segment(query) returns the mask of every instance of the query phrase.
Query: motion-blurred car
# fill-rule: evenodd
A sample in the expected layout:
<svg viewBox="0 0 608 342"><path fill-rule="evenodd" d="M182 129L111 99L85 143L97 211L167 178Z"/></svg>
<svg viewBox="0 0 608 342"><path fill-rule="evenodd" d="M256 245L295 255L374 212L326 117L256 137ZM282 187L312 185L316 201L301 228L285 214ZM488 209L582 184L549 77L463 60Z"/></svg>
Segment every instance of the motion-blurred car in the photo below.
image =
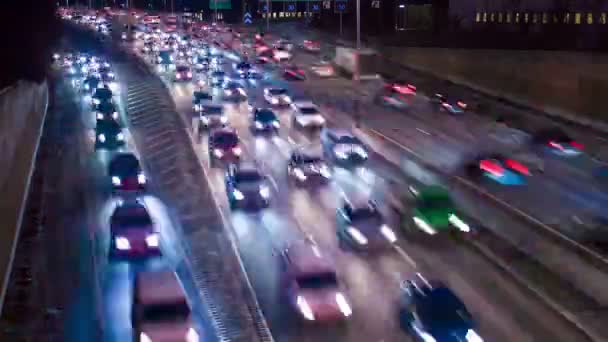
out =
<svg viewBox="0 0 608 342"><path fill-rule="evenodd" d="M200 58L194 60L194 68L195 72L200 73L206 72L210 70L210 63L208 59L209 58Z"/></svg>
<svg viewBox="0 0 608 342"><path fill-rule="evenodd" d="M321 143L326 156L330 158L340 165L346 167L358 167L363 165L368 159L368 153L365 147L361 141L350 133L342 130L338 130L325 128L321 132Z"/></svg>
<svg viewBox="0 0 608 342"><path fill-rule="evenodd" d="M95 149L99 149L103 148L108 149L115 149L119 147L124 146L125 142L125 137L120 126L116 121L112 120L106 120L104 121L97 121L95 132Z"/></svg>
<svg viewBox="0 0 608 342"><path fill-rule="evenodd" d="M462 301L447 287L439 282L430 282L418 275L418 279L406 280L402 286L402 292L399 313L400 326L417 341L458 342L483 342L482 338L476 332L472 316Z"/></svg>
<svg viewBox="0 0 608 342"><path fill-rule="evenodd" d="M211 72L210 78L210 82L213 87L221 87L226 81L226 76L224 72L219 70L218 70Z"/></svg>
<svg viewBox="0 0 608 342"><path fill-rule="evenodd" d="M287 165L287 172L290 181L294 181L295 185L314 184L325 184L331 180L332 176L331 168L324 160L321 155L300 149L298 149L293 151Z"/></svg>
<svg viewBox="0 0 608 342"><path fill-rule="evenodd" d="M317 53L321 51L321 46L320 42L311 40L304 40L301 46L303 50L310 52Z"/></svg>
<svg viewBox="0 0 608 342"><path fill-rule="evenodd" d="M169 50L160 50L158 54L157 60L157 64L166 66L174 64L174 58L171 51Z"/></svg>
<svg viewBox="0 0 608 342"><path fill-rule="evenodd" d="M228 163L235 163L239 161L242 151L236 130L228 128L224 128L222 129L214 130L209 134L208 143L210 164L213 168L218 160Z"/></svg>
<svg viewBox="0 0 608 342"><path fill-rule="evenodd" d="M139 161L135 155L131 153L120 153L112 158L109 165L108 173L110 177L112 185L114 191L135 191L144 190L147 183L147 179L142 170Z"/></svg>
<svg viewBox="0 0 608 342"><path fill-rule="evenodd" d="M133 341L142 342L168 341L191 342L197 342L201 341L193 319L191 309L184 290L175 272L171 271L155 272L138 272L135 277L132 313Z"/></svg>
<svg viewBox="0 0 608 342"><path fill-rule="evenodd" d="M277 62L285 62L290 60L292 56L290 52L286 49L281 47L279 47L272 50L272 58Z"/></svg>
<svg viewBox="0 0 608 342"><path fill-rule="evenodd" d="M104 85L103 87L99 87L95 88L95 89L92 96L91 97L91 103L93 111L98 109L100 105L107 103L113 104L113 94L111 90L106 86Z"/></svg>
<svg viewBox="0 0 608 342"><path fill-rule="evenodd" d="M270 88L264 88L264 99L269 103L274 106L283 106L290 105L292 102L291 98L289 97L287 89L283 88L272 87Z"/></svg>
<svg viewBox="0 0 608 342"><path fill-rule="evenodd" d="M234 81L228 81L223 84L223 93L224 91L223 97L225 100L232 101L242 101L247 99L247 94L244 87L238 82Z"/></svg>
<svg viewBox="0 0 608 342"><path fill-rule="evenodd" d="M225 178L226 193L228 197L228 201L231 209L244 208L251 208L258 209L268 207L271 194L269 181L255 165L242 163L241 165L232 164L228 166Z"/></svg>
<svg viewBox="0 0 608 342"><path fill-rule="evenodd" d="M293 44L288 39L282 38L280 39L279 39L273 43L273 48L278 49L283 49L287 51L291 51L293 48Z"/></svg>
<svg viewBox="0 0 608 342"><path fill-rule="evenodd" d="M343 196L342 201L344 202L337 208L337 234L340 240L341 247L349 247L357 250L372 251L390 248L397 241L397 237L394 231L386 224L384 219L375 202L366 196L364 198Z"/></svg>
<svg viewBox="0 0 608 342"><path fill-rule="evenodd" d="M212 95L208 92L200 90L196 90L193 94L193 109L196 113L197 112L202 110L202 104L204 103L211 102L213 99Z"/></svg>
<svg viewBox="0 0 608 342"><path fill-rule="evenodd" d="M441 94L436 94L430 98L431 103L435 104L440 111L445 111L451 114L462 114L467 108L467 104L461 100L451 99Z"/></svg>
<svg viewBox="0 0 608 342"><path fill-rule="evenodd" d="M249 72L252 68L252 66L249 62L245 61L243 61L236 64L234 64L234 68L239 76L242 78L246 78L247 77Z"/></svg>
<svg viewBox="0 0 608 342"><path fill-rule="evenodd" d="M319 77L327 78L329 77L333 77L337 74L336 73L335 69L332 64L328 62L321 61L315 63L310 66L311 71L316 75Z"/></svg>
<svg viewBox="0 0 608 342"><path fill-rule="evenodd" d="M318 128L325 126L325 119L321 113L318 107L313 103L309 101L297 101L292 103L291 107L293 111L293 120L294 126L305 128L313 127Z"/></svg>
<svg viewBox="0 0 608 342"><path fill-rule="evenodd" d="M285 292L288 296L291 305L305 321L337 321L349 318L352 314L352 308L339 280L336 271L336 266L327 256L323 254L318 246L307 241L298 241L282 251L280 255L282 268L281 281Z"/></svg>
<svg viewBox="0 0 608 342"><path fill-rule="evenodd" d="M396 83L390 83L385 85L384 89L381 91L376 99L382 104L398 108L407 108L411 106L413 100L416 95L416 87L410 84Z"/></svg>
<svg viewBox="0 0 608 342"><path fill-rule="evenodd" d="M216 104L211 102L204 102L200 104L200 111L198 111L201 127L207 129L209 128L222 127L226 126L228 122L228 118L224 111L224 107L220 104Z"/></svg>
<svg viewBox="0 0 608 342"><path fill-rule="evenodd" d="M265 132L276 133L280 128L280 124L279 120L277 116L272 109L268 108L253 108L251 112L251 130L254 132Z"/></svg>
<svg viewBox="0 0 608 342"><path fill-rule="evenodd" d="M99 76L100 75L93 74L92 75L86 76L82 82L81 85L80 90L84 93L91 94L99 87L103 85Z"/></svg>
<svg viewBox="0 0 608 342"><path fill-rule="evenodd" d="M550 129L546 129L536 132L533 137L533 143L544 148L555 155L567 157L572 156L577 156L583 153L584 149L584 146L573 139L564 131L558 128L554 128Z"/></svg>
<svg viewBox="0 0 608 342"><path fill-rule="evenodd" d="M191 69L188 66L184 65L180 65L178 66L177 66L175 71L173 80L174 82L187 81L191 81L193 76Z"/></svg>
<svg viewBox="0 0 608 342"><path fill-rule="evenodd" d="M283 77L288 80L295 80L293 81L300 80L298 81L306 80L306 74L304 70L295 65L288 65L290 66L286 66L283 73Z"/></svg>
<svg viewBox="0 0 608 342"><path fill-rule="evenodd" d="M531 176L531 173L528 167L519 161L500 155L497 154L493 155L479 157L469 164L467 166L467 172L468 176L476 180L481 180L482 178L489 179L499 184L506 185L523 185L527 184L527 177Z"/></svg>
<svg viewBox="0 0 608 342"><path fill-rule="evenodd" d="M119 119L119 115L117 110L114 104L105 102L100 104L97 108L95 112L96 120L100 121L111 120L118 121Z"/></svg>
<svg viewBox="0 0 608 342"><path fill-rule="evenodd" d="M99 68L98 73L100 76L102 81L107 84L111 84L111 83L116 81L115 73L108 67L103 66Z"/></svg>
<svg viewBox="0 0 608 342"><path fill-rule="evenodd" d="M156 255L160 254L160 234L149 213L145 205L138 200L123 201L119 203L111 216L110 221L111 240L110 253L111 256L143 256Z"/></svg>

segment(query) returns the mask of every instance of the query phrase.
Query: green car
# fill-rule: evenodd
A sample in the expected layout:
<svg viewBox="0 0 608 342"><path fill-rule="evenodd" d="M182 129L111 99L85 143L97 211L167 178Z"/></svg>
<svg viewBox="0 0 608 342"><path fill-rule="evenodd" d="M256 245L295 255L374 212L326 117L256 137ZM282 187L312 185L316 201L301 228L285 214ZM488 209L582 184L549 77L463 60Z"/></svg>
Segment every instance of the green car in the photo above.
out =
<svg viewBox="0 0 608 342"><path fill-rule="evenodd" d="M466 223L456 215L456 208L449 194L448 190L440 186L433 185L423 187L418 189L413 187L408 188L413 196L413 207L410 214L402 215L401 221L401 225L405 228L412 226L430 235L434 235L441 232L458 231L468 233L472 230L467 223Z"/></svg>

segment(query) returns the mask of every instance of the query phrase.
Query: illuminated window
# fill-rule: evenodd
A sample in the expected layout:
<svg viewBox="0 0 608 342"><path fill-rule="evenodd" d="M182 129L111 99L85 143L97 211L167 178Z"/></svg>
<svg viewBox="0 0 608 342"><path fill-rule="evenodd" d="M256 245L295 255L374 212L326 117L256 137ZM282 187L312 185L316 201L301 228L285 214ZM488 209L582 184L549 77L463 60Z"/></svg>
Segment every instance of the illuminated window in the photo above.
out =
<svg viewBox="0 0 608 342"><path fill-rule="evenodd" d="M543 13L542 16L542 22L543 24L547 24L548 22L548 15L547 13Z"/></svg>
<svg viewBox="0 0 608 342"><path fill-rule="evenodd" d="M479 23L481 20L481 14L482 13L478 12L477 11L475 21Z"/></svg>
<svg viewBox="0 0 608 342"><path fill-rule="evenodd" d="M581 23L581 13L575 13L575 18L574 20L577 25Z"/></svg>
<svg viewBox="0 0 608 342"><path fill-rule="evenodd" d="M487 14L485 11L483 14L483 21L484 23L487 22Z"/></svg>
<svg viewBox="0 0 608 342"><path fill-rule="evenodd" d="M490 15L490 21L493 22L495 21L495 13L492 12Z"/></svg>
<svg viewBox="0 0 608 342"><path fill-rule="evenodd" d="M274 11L272 17L275 18L277 17L276 11L275 13Z"/></svg>
<svg viewBox="0 0 608 342"><path fill-rule="evenodd" d="M520 13L515 13L515 23L520 23Z"/></svg>
<svg viewBox="0 0 608 342"><path fill-rule="evenodd" d="M570 17L571 17L570 13L566 13L564 16L563 21L564 24L569 24L570 22Z"/></svg>
<svg viewBox="0 0 608 342"><path fill-rule="evenodd" d="M605 13L601 13L600 18L600 23L602 24L606 24L607 22L607 14Z"/></svg>
<svg viewBox="0 0 608 342"><path fill-rule="evenodd" d="M511 12L507 12L509 13L506 13L506 21L507 23L511 23L511 14L512 16Z"/></svg>
<svg viewBox="0 0 608 342"><path fill-rule="evenodd" d="M498 15L498 22L501 23L503 22L503 14L501 11Z"/></svg>
<svg viewBox="0 0 608 342"><path fill-rule="evenodd" d="M533 13L532 18L532 22L535 24L539 23L538 22L538 13Z"/></svg>
<svg viewBox="0 0 608 342"><path fill-rule="evenodd" d="M593 14L591 13L587 13L587 24L591 24L589 25L593 24Z"/></svg>
<svg viewBox="0 0 608 342"><path fill-rule="evenodd" d="M280 18L283 18L285 14L284 12L280 12L279 15Z"/></svg>
<svg viewBox="0 0 608 342"><path fill-rule="evenodd" d="M302 13L300 12L298 12L297 16L299 19L302 15Z"/></svg>
<svg viewBox="0 0 608 342"><path fill-rule="evenodd" d="M524 16L524 22L527 23L529 22L529 13L525 13Z"/></svg>

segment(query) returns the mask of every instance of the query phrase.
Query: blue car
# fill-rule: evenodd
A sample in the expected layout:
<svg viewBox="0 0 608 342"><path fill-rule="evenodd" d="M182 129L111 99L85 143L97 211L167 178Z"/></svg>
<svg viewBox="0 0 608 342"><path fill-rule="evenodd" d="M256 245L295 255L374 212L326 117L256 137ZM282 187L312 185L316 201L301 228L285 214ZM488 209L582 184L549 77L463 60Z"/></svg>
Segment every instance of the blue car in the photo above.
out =
<svg viewBox="0 0 608 342"><path fill-rule="evenodd" d="M516 160L497 155L493 155L491 156L478 158L467 166L467 172L470 177L476 180L489 179L502 185L523 185L527 184L527 177L531 175L527 166Z"/></svg>
<svg viewBox="0 0 608 342"><path fill-rule="evenodd" d="M533 140L536 145L555 155L562 157L573 157L582 154L584 149L583 145L577 142L573 139L565 132L558 128L552 128L539 131L534 135Z"/></svg>
<svg viewBox="0 0 608 342"><path fill-rule="evenodd" d="M401 327L417 341L431 342L484 342L475 330L473 319L463 302L446 286L438 282L432 284L418 274L418 279L405 281L402 286L403 291L399 311L399 319Z"/></svg>
<svg viewBox="0 0 608 342"><path fill-rule="evenodd" d="M230 208L234 210L238 208L247 209L260 209L268 207L271 195L270 186L266 176L263 175L256 166L244 164L240 165L230 164L227 169L225 178L226 192Z"/></svg>

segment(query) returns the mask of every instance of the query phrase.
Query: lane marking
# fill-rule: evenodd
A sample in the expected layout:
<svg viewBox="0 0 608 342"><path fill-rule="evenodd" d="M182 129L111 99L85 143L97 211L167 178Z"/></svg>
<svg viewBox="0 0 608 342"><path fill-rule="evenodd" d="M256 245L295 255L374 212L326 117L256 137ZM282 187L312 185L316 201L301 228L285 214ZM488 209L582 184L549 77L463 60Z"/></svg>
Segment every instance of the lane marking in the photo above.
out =
<svg viewBox="0 0 608 342"><path fill-rule="evenodd" d="M396 246L394 247L398 254L410 265L414 268L418 268L418 267L415 261L399 246Z"/></svg>
<svg viewBox="0 0 608 342"><path fill-rule="evenodd" d="M416 128L416 130L426 135L431 136L431 133L428 132L420 128Z"/></svg>

